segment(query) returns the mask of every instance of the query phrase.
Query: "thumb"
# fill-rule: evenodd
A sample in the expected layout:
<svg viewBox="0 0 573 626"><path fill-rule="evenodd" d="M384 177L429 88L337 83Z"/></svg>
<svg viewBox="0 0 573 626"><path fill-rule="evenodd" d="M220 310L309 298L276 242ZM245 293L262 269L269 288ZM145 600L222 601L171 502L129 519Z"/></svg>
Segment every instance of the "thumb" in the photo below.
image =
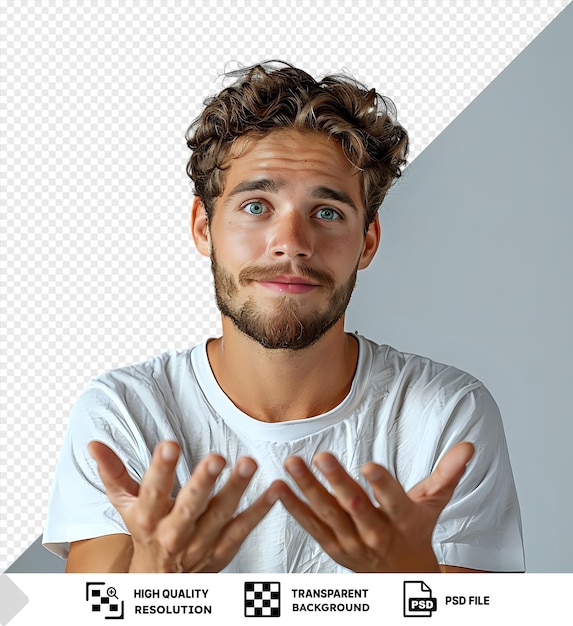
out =
<svg viewBox="0 0 573 626"><path fill-rule="evenodd" d="M139 484L130 477L125 466L115 452L106 445L98 441L91 441L88 445L88 450L91 455L96 461L99 475L106 489L106 492L110 500L116 495L126 495L137 496L139 489Z"/></svg>
<svg viewBox="0 0 573 626"><path fill-rule="evenodd" d="M451 448L442 458L430 476L416 485L408 494L413 500L428 499L434 499L443 501L442 508L448 502L456 487L464 473L467 465L474 453L474 446L468 442L462 442Z"/></svg>

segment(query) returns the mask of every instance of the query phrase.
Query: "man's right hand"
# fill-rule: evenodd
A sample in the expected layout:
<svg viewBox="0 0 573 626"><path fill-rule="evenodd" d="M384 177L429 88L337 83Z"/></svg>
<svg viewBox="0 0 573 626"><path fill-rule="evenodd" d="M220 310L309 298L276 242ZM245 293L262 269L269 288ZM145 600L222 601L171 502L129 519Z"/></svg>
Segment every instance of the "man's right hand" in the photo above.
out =
<svg viewBox="0 0 573 626"><path fill-rule="evenodd" d="M130 533L133 546L129 568L129 572L212 572L221 570L230 562L248 535L275 503L277 497L268 489L249 507L237 515L235 513L240 500L257 468L255 461L246 457L239 458L228 480L216 494L212 495L214 485L225 465L224 457L211 453L198 464L187 483L183 486L175 498L171 496L180 449L177 443L170 441L161 442L155 449L150 466L139 484L131 478L122 462L112 450L101 442L91 441L88 450L98 464L98 471L106 489L107 496L122 517Z"/></svg>

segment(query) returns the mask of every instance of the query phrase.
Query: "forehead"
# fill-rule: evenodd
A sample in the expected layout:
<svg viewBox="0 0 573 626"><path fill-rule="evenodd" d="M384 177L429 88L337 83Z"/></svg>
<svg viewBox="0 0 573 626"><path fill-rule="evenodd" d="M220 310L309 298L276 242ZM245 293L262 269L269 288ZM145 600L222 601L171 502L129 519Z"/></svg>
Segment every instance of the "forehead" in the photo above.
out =
<svg viewBox="0 0 573 626"><path fill-rule="evenodd" d="M223 195L237 184L246 180L259 177L267 177L288 184L302 183L315 184L321 182L334 182L352 190L360 196L361 179L359 170L349 162L338 142L319 132L284 129L274 131L262 137L243 137L235 142L228 159Z"/></svg>

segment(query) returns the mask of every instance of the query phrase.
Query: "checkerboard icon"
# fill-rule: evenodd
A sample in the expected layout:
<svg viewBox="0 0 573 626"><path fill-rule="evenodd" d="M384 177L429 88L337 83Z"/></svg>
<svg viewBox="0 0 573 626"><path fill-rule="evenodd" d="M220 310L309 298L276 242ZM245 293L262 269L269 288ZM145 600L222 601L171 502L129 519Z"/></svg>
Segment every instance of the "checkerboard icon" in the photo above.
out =
<svg viewBox="0 0 573 626"><path fill-rule="evenodd" d="M245 617L280 617L280 582L244 582L245 602Z"/></svg>

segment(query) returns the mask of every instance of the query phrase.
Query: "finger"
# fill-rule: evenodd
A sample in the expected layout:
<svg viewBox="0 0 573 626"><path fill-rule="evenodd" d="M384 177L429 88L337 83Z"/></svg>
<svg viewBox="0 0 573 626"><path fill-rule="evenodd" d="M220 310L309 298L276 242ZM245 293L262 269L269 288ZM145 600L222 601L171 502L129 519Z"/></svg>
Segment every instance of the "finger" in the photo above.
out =
<svg viewBox="0 0 573 626"><path fill-rule="evenodd" d="M156 446L150 464L141 481L137 506L138 514L137 522L140 526L149 528L157 524L159 520L165 516L172 506L172 493L175 477L175 470L180 452L180 446L175 441L163 441Z"/></svg>
<svg viewBox="0 0 573 626"><path fill-rule="evenodd" d="M187 543L195 531L196 522L206 509L217 479L224 467L226 462L222 456L214 454L208 454L197 466L189 479L177 495L171 511L163 523L164 537L170 537L169 541L173 544L172 549L182 549Z"/></svg>
<svg viewBox="0 0 573 626"><path fill-rule="evenodd" d="M246 509L232 519L224 529L217 542L217 544L209 561L208 568L200 571L218 571L232 560L250 533L260 522L270 510L278 499L278 493L271 487L260 496Z"/></svg>
<svg viewBox="0 0 573 626"><path fill-rule="evenodd" d="M238 460L227 481L209 503L206 511L197 526L197 534L209 541L213 540L220 535L221 530L230 522L233 517L244 492L257 469L257 464L252 458L243 457Z"/></svg>
<svg viewBox="0 0 573 626"><path fill-rule="evenodd" d="M395 521L400 517L408 514L412 507L412 502L399 483L390 473L385 467L372 462L363 465L361 469L362 474L372 487L373 493L379 505L379 509L386 517L390 522Z"/></svg>
<svg viewBox="0 0 573 626"><path fill-rule="evenodd" d="M300 457L289 457L285 463L285 467L307 499L315 514L324 522L332 527L336 533L348 536L355 533L355 527L347 514L341 507L336 497L328 491L312 472Z"/></svg>
<svg viewBox="0 0 573 626"><path fill-rule="evenodd" d="M319 453L314 457L313 462L317 466L327 479L333 489L337 499L347 513L351 515L355 520L358 517L363 518L365 517L371 521L373 517L377 515L376 509L367 493L362 488L345 470L333 455L328 453Z"/></svg>
<svg viewBox="0 0 573 626"><path fill-rule="evenodd" d="M371 546L379 544L387 535L387 519L381 515L381 511L375 506L366 492L345 470L333 455L326 453L320 453L314 457L314 462L328 480L334 491L338 502L351 518L359 540ZM355 536L337 531L341 545L345 546L348 552L357 547L347 543L349 539L356 544Z"/></svg>
<svg viewBox="0 0 573 626"><path fill-rule="evenodd" d="M283 481L276 481L271 487L277 494L284 507L301 526L310 535L320 544L327 553L333 555L338 546L338 540L334 532L329 525L320 520L309 505L296 496L292 490Z"/></svg>
<svg viewBox="0 0 573 626"><path fill-rule="evenodd" d="M467 464L475 452L472 444L468 442L463 442L456 445L446 453L430 476L416 485L408 494L411 499L416 501L424 499L427 500L434 500L443 507L448 502L465 471Z"/></svg>
<svg viewBox="0 0 573 626"><path fill-rule="evenodd" d="M137 496L139 489L139 484L130 477L123 463L114 451L102 442L96 441L91 441L88 445L88 450L91 455L96 461L99 475L106 489L106 493L116 508L116 501L127 498L125 496Z"/></svg>

